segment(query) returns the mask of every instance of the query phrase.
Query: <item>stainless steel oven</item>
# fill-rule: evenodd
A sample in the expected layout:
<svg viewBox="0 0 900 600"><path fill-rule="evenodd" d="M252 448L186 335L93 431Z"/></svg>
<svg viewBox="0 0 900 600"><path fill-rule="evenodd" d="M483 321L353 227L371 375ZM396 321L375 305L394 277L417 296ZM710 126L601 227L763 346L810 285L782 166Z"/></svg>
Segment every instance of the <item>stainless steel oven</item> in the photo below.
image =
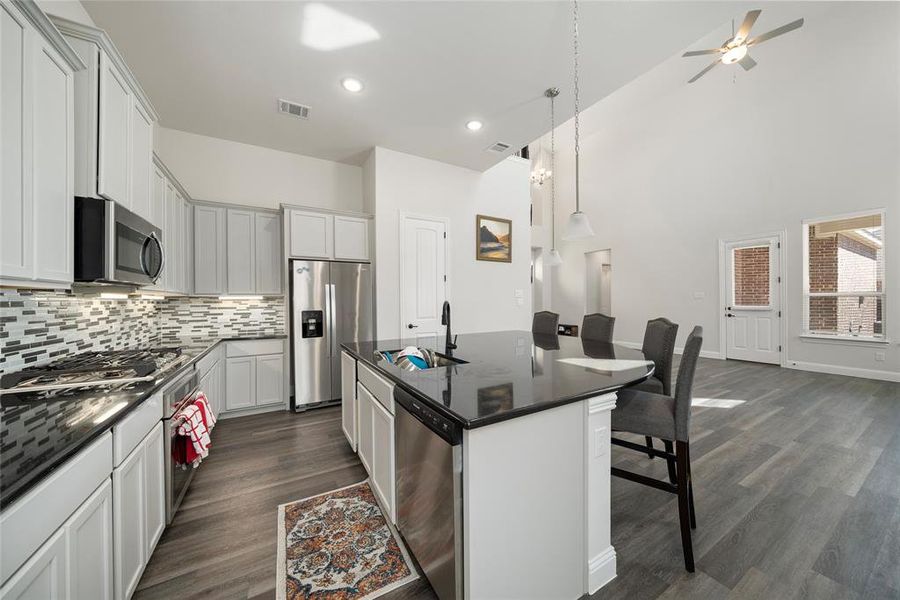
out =
<svg viewBox="0 0 900 600"><path fill-rule="evenodd" d="M161 239L162 231L141 217L110 200L93 198L75 197L75 244L74 277L76 281L107 284L152 285L158 280L163 271L165 254Z"/></svg>
<svg viewBox="0 0 900 600"><path fill-rule="evenodd" d="M398 528L440 600L457 600L463 598L463 578L462 431L459 425L445 418L400 388L395 386L394 397L399 406L395 416L395 440L397 483L397 508Z"/></svg>
<svg viewBox="0 0 900 600"><path fill-rule="evenodd" d="M187 491L196 469L189 465L184 469L177 461L178 453L173 453L173 443L178 436L177 429L180 424L179 420L174 417L192 398L199 388L199 375L192 367L163 391L165 450L166 517L166 524L171 523L177 510Z"/></svg>

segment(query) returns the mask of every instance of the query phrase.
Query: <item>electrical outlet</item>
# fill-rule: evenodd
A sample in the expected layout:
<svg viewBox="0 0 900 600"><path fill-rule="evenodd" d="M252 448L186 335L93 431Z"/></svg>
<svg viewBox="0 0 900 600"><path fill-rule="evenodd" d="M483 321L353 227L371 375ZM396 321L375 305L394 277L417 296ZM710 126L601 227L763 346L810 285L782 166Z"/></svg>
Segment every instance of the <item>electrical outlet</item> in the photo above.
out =
<svg viewBox="0 0 900 600"><path fill-rule="evenodd" d="M524 298L518 297L520 298L516 298L517 305L520 306L524 306Z"/></svg>
<svg viewBox="0 0 900 600"><path fill-rule="evenodd" d="M879 351L875 353L875 360L881 362L885 361L885 352L883 352Z"/></svg>

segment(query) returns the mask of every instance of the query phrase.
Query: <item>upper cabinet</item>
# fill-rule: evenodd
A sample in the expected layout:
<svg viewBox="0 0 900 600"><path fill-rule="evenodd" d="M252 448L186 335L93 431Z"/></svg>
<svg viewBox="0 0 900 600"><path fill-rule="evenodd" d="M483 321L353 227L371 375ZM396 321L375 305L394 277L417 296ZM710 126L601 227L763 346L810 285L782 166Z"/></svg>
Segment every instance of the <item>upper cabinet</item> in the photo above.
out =
<svg viewBox="0 0 900 600"><path fill-rule="evenodd" d="M193 273L194 293L211 295L232 294L260 294L277 295L282 293L282 229L281 216L275 212L257 209L232 207L225 205L199 203L194 205L193 220Z"/></svg>
<svg viewBox="0 0 900 600"><path fill-rule="evenodd" d="M38 287L68 287L73 279L74 191L74 73L85 65L34 3L2 3L0 7L0 46L3 50L0 65L0 285Z"/></svg>
<svg viewBox="0 0 900 600"><path fill-rule="evenodd" d="M75 105L75 138L76 158L74 184L75 195L111 199L161 228L165 223L153 221L152 199L153 125L158 116L137 81L104 31L54 16L52 20L88 68L76 73L74 85Z"/></svg>
<svg viewBox="0 0 900 600"><path fill-rule="evenodd" d="M371 256L369 232L372 218L363 215L359 216L336 214L305 209L286 208L285 214L289 227L288 231L289 241L288 250L291 258L313 258L334 260L369 261Z"/></svg>
<svg viewBox="0 0 900 600"><path fill-rule="evenodd" d="M150 190L149 212L151 216L150 220L161 228L164 254L162 274L152 290L183 294L191 294L193 281L192 257L194 253L193 207L183 188L160 160L151 151L152 163L149 182Z"/></svg>

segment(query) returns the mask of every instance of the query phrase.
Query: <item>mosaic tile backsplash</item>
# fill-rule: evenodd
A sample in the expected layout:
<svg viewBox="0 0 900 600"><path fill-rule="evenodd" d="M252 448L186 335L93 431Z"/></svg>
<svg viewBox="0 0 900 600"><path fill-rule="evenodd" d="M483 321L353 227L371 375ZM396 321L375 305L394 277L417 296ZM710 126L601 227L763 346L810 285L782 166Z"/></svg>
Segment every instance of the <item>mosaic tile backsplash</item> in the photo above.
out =
<svg viewBox="0 0 900 600"><path fill-rule="evenodd" d="M161 300L144 300L136 297L125 300L102 299L95 295L86 295L57 291L1 290L0 295L0 373L45 364L66 355L84 351L124 349L175 342L180 337L223 337L245 335L276 335L285 333L283 298L273 297L260 300L220 300L216 298L174 297Z"/></svg>

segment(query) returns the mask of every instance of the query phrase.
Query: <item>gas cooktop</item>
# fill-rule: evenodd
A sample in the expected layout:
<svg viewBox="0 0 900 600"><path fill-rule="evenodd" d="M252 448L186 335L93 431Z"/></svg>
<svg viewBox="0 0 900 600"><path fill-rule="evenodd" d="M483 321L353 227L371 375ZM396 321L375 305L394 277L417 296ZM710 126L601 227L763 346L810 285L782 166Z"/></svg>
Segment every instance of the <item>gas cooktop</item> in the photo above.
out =
<svg viewBox="0 0 900 600"><path fill-rule="evenodd" d="M182 357L181 347L162 347L138 350L103 351L81 353L43 366L5 374L0 379L0 394L17 393L93 386L121 384L152 380L160 374L183 363L188 357Z"/></svg>

